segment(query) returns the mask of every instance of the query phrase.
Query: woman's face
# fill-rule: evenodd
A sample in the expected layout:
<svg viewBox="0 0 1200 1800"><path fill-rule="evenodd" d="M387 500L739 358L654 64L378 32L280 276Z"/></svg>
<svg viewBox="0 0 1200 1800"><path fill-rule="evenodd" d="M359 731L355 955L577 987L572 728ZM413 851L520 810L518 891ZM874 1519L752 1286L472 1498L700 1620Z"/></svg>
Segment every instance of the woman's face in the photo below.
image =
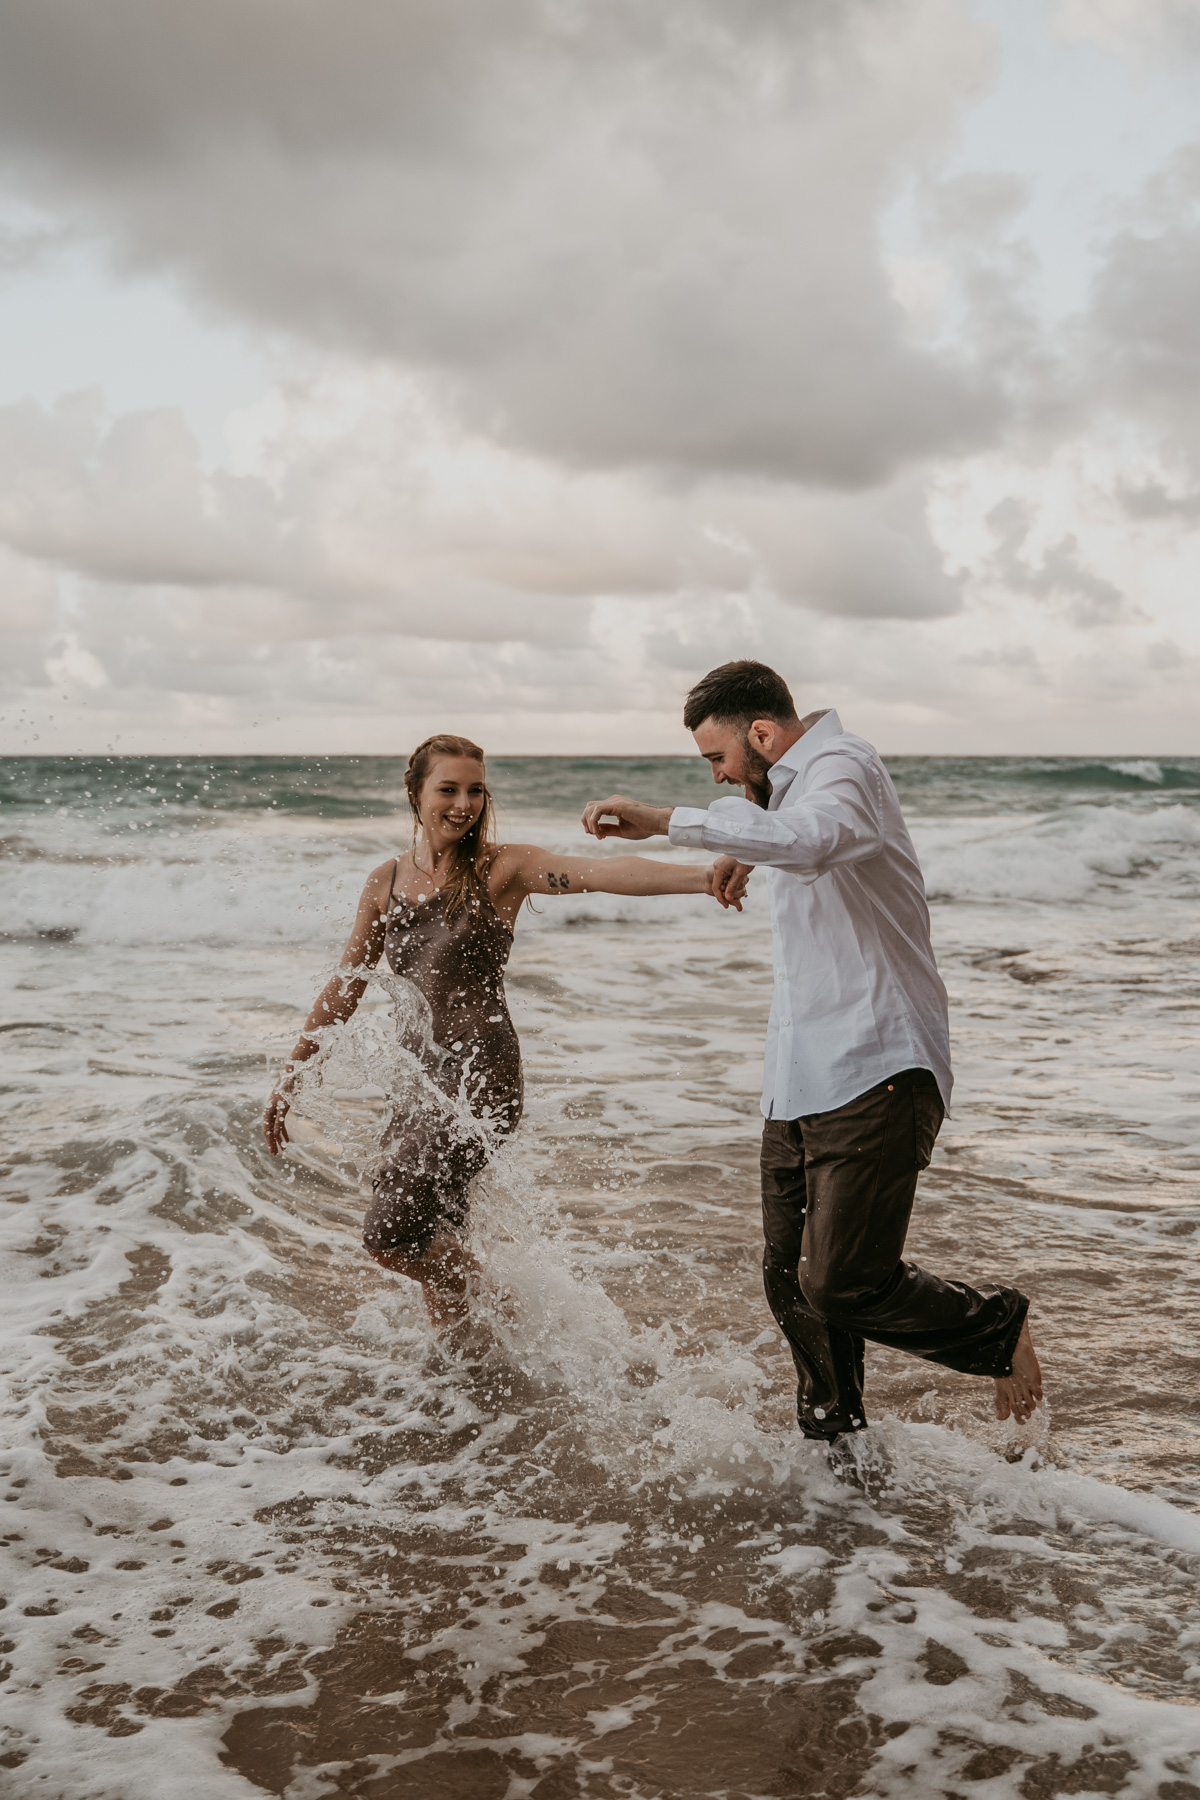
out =
<svg viewBox="0 0 1200 1800"><path fill-rule="evenodd" d="M478 821L485 803L485 770L481 763L470 757L442 756L434 760L418 796L421 821L427 837L452 842L461 839Z"/></svg>

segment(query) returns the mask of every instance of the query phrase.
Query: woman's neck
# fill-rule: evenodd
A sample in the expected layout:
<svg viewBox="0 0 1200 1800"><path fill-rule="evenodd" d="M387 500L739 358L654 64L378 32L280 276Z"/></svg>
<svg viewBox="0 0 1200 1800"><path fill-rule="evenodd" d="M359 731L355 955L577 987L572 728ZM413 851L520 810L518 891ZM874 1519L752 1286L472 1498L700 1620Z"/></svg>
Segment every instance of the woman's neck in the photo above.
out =
<svg viewBox="0 0 1200 1800"><path fill-rule="evenodd" d="M457 839L442 843L440 847L423 832L412 852L412 860L418 871L431 877L436 877L442 864L454 849Z"/></svg>

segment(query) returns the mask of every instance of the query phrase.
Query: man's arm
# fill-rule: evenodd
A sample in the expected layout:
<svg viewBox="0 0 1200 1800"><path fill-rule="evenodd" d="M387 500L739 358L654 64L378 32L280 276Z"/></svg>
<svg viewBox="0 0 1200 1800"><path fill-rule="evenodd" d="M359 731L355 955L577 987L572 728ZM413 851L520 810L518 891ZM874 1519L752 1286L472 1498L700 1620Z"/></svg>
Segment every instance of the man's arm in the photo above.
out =
<svg viewBox="0 0 1200 1800"><path fill-rule="evenodd" d="M861 861L878 853L883 843L883 797L876 771L846 754L831 753L814 760L809 773L809 786L801 799L769 812L744 799L720 799L707 809L676 808L670 817L669 838L676 845L735 857L739 862L778 867L813 881L828 867Z"/></svg>

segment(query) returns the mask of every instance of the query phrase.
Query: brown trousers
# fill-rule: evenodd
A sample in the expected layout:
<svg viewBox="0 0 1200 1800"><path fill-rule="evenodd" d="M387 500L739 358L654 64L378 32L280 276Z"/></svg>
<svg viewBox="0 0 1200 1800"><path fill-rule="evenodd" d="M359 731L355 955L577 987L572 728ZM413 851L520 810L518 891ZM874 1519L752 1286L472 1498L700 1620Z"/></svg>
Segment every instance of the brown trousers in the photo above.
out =
<svg viewBox="0 0 1200 1800"><path fill-rule="evenodd" d="M765 1289L769 1306L791 1348L798 1378L798 1420L806 1437L825 1439L866 1427L863 1396L865 1338L964 1372L985 1376L1007 1376L1029 1301L1012 1287L982 1291L932 1275L901 1259L920 1170L928 1165L945 1110L933 1074L910 1068L834 1110L787 1121L765 1121L761 1154Z"/></svg>

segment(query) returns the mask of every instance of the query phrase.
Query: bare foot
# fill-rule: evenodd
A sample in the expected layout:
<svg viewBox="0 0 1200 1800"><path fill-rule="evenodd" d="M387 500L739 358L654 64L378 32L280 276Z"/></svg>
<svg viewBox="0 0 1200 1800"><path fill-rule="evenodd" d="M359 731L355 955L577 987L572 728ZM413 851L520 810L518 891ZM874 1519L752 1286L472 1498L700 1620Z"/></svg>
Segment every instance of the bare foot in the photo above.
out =
<svg viewBox="0 0 1200 1800"><path fill-rule="evenodd" d="M995 1409L997 1418L1003 1420L1013 1416L1020 1423L1027 1423L1043 1396L1041 1372L1026 1318L1013 1353L1012 1374L1008 1377L995 1379Z"/></svg>

